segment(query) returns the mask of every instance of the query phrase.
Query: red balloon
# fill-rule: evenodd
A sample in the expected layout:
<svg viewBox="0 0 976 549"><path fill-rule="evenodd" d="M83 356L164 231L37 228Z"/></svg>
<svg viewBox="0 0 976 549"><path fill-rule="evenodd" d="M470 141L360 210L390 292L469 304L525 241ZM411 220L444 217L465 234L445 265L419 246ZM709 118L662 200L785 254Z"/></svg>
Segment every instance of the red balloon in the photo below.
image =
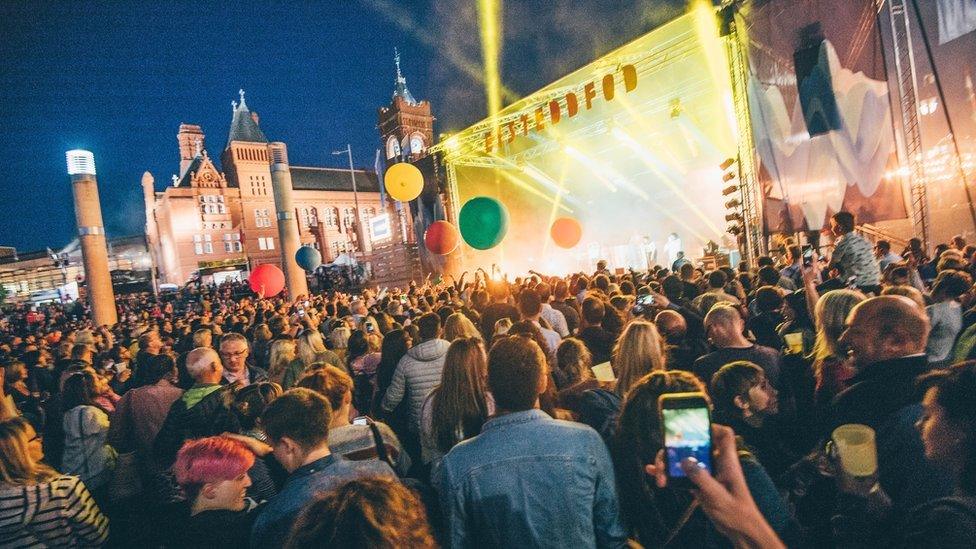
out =
<svg viewBox="0 0 976 549"><path fill-rule="evenodd" d="M447 255L454 251L458 246L460 242L460 236L458 231L453 225L446 221L436 221L427 228L424 237L424 242L427 249L432 253L438 255Z"/></svg>
<svg viewBox="0 0 976 549"><path fill-rule="evenodd" d="M285 279L284 274L280 268L272 264L261 264L254 268L251 272L249 279L249 287L256 293L266 298L275 296L281 292L285 286Z"/></svg>
<svg viewBox="0 0 976 549"><path fill-rule="evenodd" d="M578 244L582 237L582 228L579 222L575 219L567 217L562 217L555 220L551 227L550 233L551 237L557 246L568 249L572 248Z"/></svg>

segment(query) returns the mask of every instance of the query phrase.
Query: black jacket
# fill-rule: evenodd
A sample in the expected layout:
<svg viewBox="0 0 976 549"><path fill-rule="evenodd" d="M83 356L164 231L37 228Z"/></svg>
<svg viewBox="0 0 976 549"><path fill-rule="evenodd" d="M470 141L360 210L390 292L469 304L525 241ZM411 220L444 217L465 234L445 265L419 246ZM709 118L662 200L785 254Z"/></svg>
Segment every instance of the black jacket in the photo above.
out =
<svg viewBox="0 0 976 549"><path fill-rule="evenodd" d="M937 469L925 459L923 442L914 424L922 414L921 397L916 388L916 378L929 370L926 355L918 355L879 362L868 366L851 378L849 387L836 396L832 402L830 427L831 431L839 425L857 423L868 425L876 431L879 481L892 500L896 514L915 506L951 494L952 482L947 474Z"/></svg>
<svg viewBox="0 0 976 549"><path fill-rule="evenodd" d="M188 409L185 401L182 397L173 403L155 440L153 447L155 459L160 470L168 469L175 460L176 455L185 440L218 435L225 432L239 433L241 429L237 416L226 404L230 399L228 394L233 388L224 386L208 395Z"/></svg>

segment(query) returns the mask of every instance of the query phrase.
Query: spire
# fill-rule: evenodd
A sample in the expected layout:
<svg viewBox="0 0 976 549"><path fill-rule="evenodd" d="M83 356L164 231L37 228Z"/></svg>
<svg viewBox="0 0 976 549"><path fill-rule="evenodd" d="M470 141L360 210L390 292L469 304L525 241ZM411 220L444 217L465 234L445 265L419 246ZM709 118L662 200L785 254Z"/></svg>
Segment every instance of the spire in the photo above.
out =
<svg viewBox="0 0 976 549"><path fill-rule="evenodd" d="M406 80L401 71L400 62L400 55L397 48L395 48L395 61L397 77L396 78L396 87L393 96L394 98L398 96L402 98L408 105L417 105L418 103L409 91L406 84Z"/></svg>
<svg viewBox="0 0 976 549"><path fill-rule="evenodd" d="M249 110L245 100L245 93L243 89L239 91L240 99L239 103L232 101L233 111L233 115L228 140L228 148L231 141L238 141L258 143L268 143L267 139L261 130L255 118Z"/></svg>

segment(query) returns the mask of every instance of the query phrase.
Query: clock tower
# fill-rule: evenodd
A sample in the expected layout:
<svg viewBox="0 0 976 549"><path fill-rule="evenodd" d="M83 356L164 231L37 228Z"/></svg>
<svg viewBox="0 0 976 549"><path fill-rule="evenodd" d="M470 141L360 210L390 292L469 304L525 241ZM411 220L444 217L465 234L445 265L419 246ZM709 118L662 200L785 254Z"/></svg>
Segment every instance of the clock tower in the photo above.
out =
<svg viewBox="0 0 976 549"><path fill-rule="evenodd" d="M378 126L383 146L384 155L387 165L403 160L414 161L427 156L429 147L433 144L433 123L435 119L432 114L429 101L417 101L407 88L406 80L401 71L399 53L395 50L396 84L390 105L379 109L378 114Z"/></svg>

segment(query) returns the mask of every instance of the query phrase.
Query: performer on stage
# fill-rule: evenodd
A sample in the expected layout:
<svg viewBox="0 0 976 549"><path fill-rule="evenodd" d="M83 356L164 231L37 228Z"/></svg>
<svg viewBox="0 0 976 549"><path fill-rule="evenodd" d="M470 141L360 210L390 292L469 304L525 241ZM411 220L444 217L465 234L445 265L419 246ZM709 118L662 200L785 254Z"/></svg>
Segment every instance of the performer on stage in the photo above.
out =
<svg viewBox="0 0 976 549"><path fill-rule="evenodd" d="M677 233L671 233L668 237L664 247L668 257L668 265L673 265L678 258L678 254L682 249L681 241Z"/></svg>

